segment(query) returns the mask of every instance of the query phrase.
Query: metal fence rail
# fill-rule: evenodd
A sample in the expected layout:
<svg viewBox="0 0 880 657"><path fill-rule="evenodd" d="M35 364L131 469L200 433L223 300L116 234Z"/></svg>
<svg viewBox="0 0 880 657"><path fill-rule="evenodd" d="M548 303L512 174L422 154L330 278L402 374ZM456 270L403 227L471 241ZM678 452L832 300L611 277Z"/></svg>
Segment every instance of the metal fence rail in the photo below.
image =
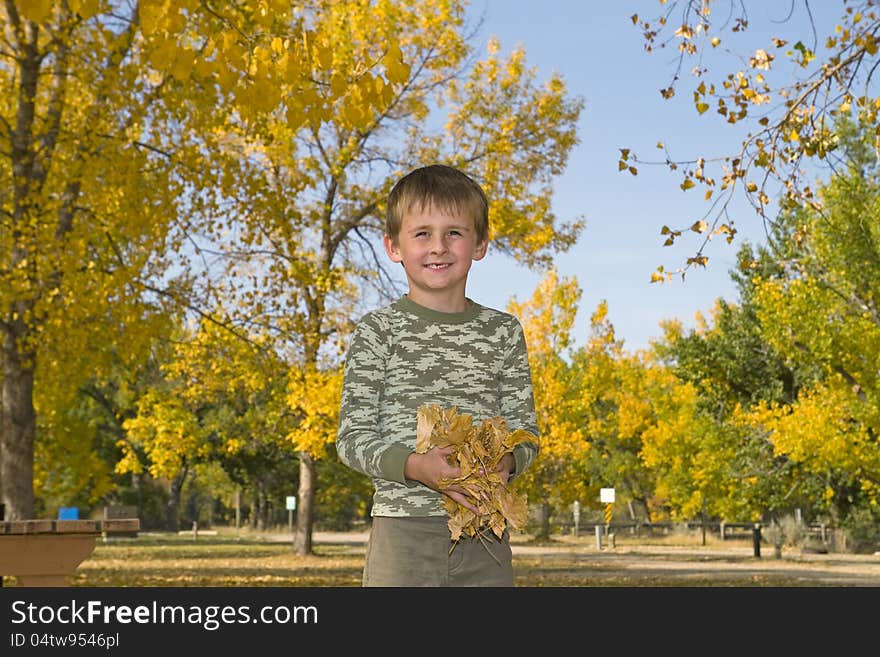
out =
<svg viewBox="0 0 880 657"><path fill-rule="evenodd" d="M639 537L666 536L685 531L704 531L715 536L721 540L752 539L756 526L765 533L769 525L764 523L715 521L659 522L613 521L609 523L591 521L575 523L571 520L551 523L560 533L587 536L593 535L597 526L606 534L613 533L619 535L628 534ZM824 544L830 542L832 532L831 528L822 523L803 524L802 529L808 537Z"/></svg>

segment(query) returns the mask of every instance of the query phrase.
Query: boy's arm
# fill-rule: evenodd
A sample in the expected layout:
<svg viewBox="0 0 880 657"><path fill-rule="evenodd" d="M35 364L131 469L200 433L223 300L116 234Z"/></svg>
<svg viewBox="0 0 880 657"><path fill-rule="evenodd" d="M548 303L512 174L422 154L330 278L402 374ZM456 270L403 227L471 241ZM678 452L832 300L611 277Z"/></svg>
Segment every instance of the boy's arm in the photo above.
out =
<svg viewBox="0 0 880 657"><path fill-rule="evenodd" d="M379 406L384 383L385 365L389 355L382 325L373 318L365 318L357 326L346 358L337 437L337 453L342 463L369 476L392 480L412 485L410 481L405 481L404 468L407 457L413 452L407 446L385 440L379 430Z"/></svg>
<svg viewBox="0 0 880 657"><path fill-rule="evenodd" d="M539 436L531 374L525 337L520 323L516 321L505 358L500 385L500 395L502 416L506 418L511 431L518 429L523 429ZM510 480L524 472L531 464L538 454L539 446L537 442L524 442L515 446L512 453L514 458L514 468L511 472Z"/></svg>

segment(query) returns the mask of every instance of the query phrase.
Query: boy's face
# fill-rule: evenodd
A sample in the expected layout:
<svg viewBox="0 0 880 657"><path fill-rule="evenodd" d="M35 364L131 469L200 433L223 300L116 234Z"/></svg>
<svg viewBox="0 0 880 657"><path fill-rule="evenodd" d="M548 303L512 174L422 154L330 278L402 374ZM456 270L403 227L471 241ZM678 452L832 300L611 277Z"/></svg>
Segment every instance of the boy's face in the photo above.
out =
<svg viewBox="0 0 880 657"><path fill-rule="evenodd" d="M415 303L444 312L459 312L465 309L465 290L467 277L473 261L482 259L487 252L487 240L478 241L473 219L462 216L451 216L430 206L423 210L415 209L403 216L397 241L386 235L384 241L387 254L392 261L403 264L409 284L409 296Z"/></svg>

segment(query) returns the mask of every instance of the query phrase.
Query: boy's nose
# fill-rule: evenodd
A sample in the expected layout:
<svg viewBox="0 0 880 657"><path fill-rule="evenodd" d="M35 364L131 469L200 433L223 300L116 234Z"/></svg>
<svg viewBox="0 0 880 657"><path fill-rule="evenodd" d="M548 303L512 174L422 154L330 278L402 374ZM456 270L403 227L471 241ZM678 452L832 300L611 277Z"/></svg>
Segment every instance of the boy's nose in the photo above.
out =
<svg viewBox="0 0 880 657"><path fill-rule="evenodd" d="M447 250L447 246L445 238L440 236L432 240L431 247L432 253L442 253Z"/></svg>

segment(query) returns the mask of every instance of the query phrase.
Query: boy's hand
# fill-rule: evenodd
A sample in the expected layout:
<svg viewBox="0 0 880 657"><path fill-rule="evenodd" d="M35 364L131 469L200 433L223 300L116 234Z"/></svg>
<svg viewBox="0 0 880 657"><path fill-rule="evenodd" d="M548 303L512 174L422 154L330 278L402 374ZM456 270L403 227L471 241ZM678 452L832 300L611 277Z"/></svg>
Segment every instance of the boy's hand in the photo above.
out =
<svg viewBox="0 0 880 657"><path fill-rule="evenodd" d="M502 481L506 486L515 471L515 459L511 453L505 453L501 458L494 469L494 472L498 473ZM486 475L485 471L480 467L480 475Z"/></svg>
<svg viewBox="0 0 880 657"><path fill-rule="evenodd" d="M501 476L503 482L508 483L516 468L515 458L512 453L508 452L503 455L498 464L496 470Z"/></svg>
<svg viewBox="0 0 880 657"><path fill-rule="evenodd" d="M479 514L478 509L464 489L456 485L441 487L440 482L445 479L454 479L461 476L461 468L449 464L447 458L453 451L452 445L444 447L434 447L423 453L411 453L405 464L404 473L407 478L417 481L448 496L475 514Z"/></svg>

